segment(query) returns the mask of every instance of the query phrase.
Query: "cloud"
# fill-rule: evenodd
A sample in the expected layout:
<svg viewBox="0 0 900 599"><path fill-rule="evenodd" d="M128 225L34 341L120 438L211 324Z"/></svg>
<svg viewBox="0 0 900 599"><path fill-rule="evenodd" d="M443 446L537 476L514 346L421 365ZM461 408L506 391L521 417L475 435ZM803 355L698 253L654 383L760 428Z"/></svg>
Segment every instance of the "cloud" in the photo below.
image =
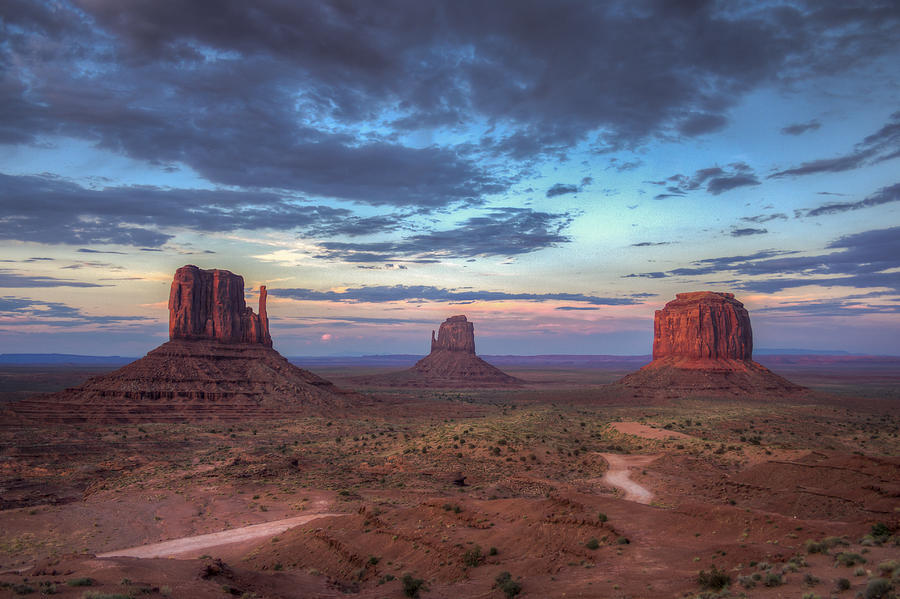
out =
<svg viewBox="0 0 900 599"><path fill-rule="evenodd" d="M274 289L268 290L271 295L305 301L319 301L380 303L402 301L464 302L485 301L535 301L539 302L556 301L579 302L591 305L631 305L639 303L637 299L629 298L601 297L576 293L514 293L465 289L452 289L429 286L415 286L395 285L393 286L370 286L344 289L340 291L321 291L300 288Z"/></svg>
<svg viewBox="0 0 900 599"><path fill-rule="evenodd" d="M224 231L268 229L281 230L300 229L324 235L359 235L395 230L398 226L398 219L388 215L361 219L347 209L311 204L300 198L269 192L248 192L223 190L167 189L150 186L124 186L93 190L58 178L0 175L0 214L0 238L44 243L91 244L117 244L156 249L173 237L165 229L184 228L200 231ZM99 253L98 250L80 248L80 253Z"/></svg>
<svg viewBox="0 0 900 599"><path fill-rule="evenodd" d="M58 287L102 287L103 285L87 282L75 281L48 276L33 275L21 274L4 269L0 269L0 288L35 288Z"/></svg>
<svg viewBox="0 0 900 599"><path fill-rule="evenodd" d="M631 247L649 247L669 245L674 242L652 242L646 241L632 244L631 243Z"/></svg>
<svg viewBox="0 0 900 599"><path fill-rule="evenodd" d="M900 201L900 183L882 188L865 199L855 202L828 203L801 213L806 217L815 217L834 214L862 209L894 202Z"/></svg>
<svg viewBox="0 0 900 599"><path fill-rule="evenodd" d="M797 136L807 132L817 130L821 127L821 123L815 119L805 123L797 123L786 126L781 129L781 134Z"/></svg>
<svg viewBox="0 0 900 599"><path fill-rule="evenodd" d="M768 233L767 229L761 228L739 228L733 229L730 233L732 237L742 237L747 236L764 234Z"/></svg>
<svg viewBox="0 0 900 599"><path fill-rule="evenodd" d="M573 184L556 183L546 191L546 198L555 197L561 195L578 193L580 191L580 187Z"/></svg>
<svg viewBox="0 0 900 599"><path fill-rule="evenodd" d="M750 291L768 293L809 285L826 287L887 288L900 293L900 226L845 235L827 244L825 249L837 251L806 255L791 250L764 250L754 254L705 259L694 262L690 267L677 268L666 272L635 273L625 276L648 278L690 277L725 274L740 277L733 283L736 287Z"/></svg>
<svg viewBox="0 0 900 599"><path fill-rule="evenodd" d="M776 220L786 220L789 218L783 213L774 213L772 214L758 215L746 217L742 217L740 220L759 224Z"/></svg>
<svg viewBox="0 0 900 599"><path fill-rule="evenodd" d="M831 317L854 316L874 314L895 314L900 312L900 305L887 305L854 301L849 298L842 298L838 299L818 300L797 302L776 306L758 308L753 312L765 315L770 314L782 316L811 317Z"/></svg>
<svg viewBox="0 0 900 599"><path fill-rule="evenodd" d="M444 207L508 190L511 178L481 158L500 155L522 162L561 157L583 142L600 152L634 147L665 134L702 135L725 127L730 109L760 87L863 68L898 51L891 3L859 3L846 10L829 3L762 3L736 8L717 3L609 2L523 3L513 0L422 3L392 0L388 4L225 0L213 8L202 2L130 4L126 10L114 0L63 1L50 3L15 2L4 5L2 58L5 69L0 91L4 114L0 143L31 144L53 136L80 139L166 170L189 169L217 185L272 189L376 205ZM414 147L403 144L405 134L465 131L474 143Z"/></svg>
<svg viewBox="0 0 900 599"><path fill-rule="evenodd" d="M683 196L690 192L705 187L706 191L715 196L739 187L760 185L760 183L751 167L741 161L729 165L724 169L717 166L700 169L690 176L678 174L668 177L665 182L650 182L654 184L665 184L667 193L657 194L654 199L665 199L671 197Z"/></svg>
<svg viewBox="0 0 900 599"><path fill-rule="evenodd" d="M856 144L851 152L837 157L820 159L803 163L799 166L775 172L767 177L771 179L789 176L802 176L814 174L842 172L900 157L900 111L892 114L888 122L877 131Z"/></svg>
<svg viewBox="0 0 900 599"><path fill-rule="evenodd" d="M0 296L0 327L9 327L28 326L36 324L55 327L74 327L92 324L97 325L122 324L130 322L151 322L155 320L139 316L95 316L85 314L78 309L63 303L42 301L19 297L7 296Z"/></svg>
<svg viewBox="0 0 900 599"><path fill-rule="evenodd" d="M555 214L520 208L502 207L493 209L481 216L473 216L459 223L456 228L429 232L410 236L397 241L352 243L348 242L325 241L319 244L322 250L316 257L327 259L336 259L352 262L376 262L437 261L443 259L457 259L499 256L509 257L533 252L567 243L571 240L563 232L574 219L570 213Z"/></svg>

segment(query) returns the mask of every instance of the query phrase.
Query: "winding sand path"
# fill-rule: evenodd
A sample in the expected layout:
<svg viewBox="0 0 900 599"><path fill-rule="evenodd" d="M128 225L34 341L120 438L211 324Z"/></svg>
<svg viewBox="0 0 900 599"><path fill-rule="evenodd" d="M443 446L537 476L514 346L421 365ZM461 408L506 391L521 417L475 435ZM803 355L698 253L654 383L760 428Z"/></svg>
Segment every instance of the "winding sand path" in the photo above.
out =
<svg viewBox="0 0 900 599"><path fill-rule="evenodd" d="M172 557L220 546L273 536L291 528L324 517L346 515L335 513L317 513L227 530L221 532L198 535L130 548L113 551L97 555L98 558L119 557L154 558Z"/></svg>
<svg viewBox="0 0 900 599"><path fill-rule="evenodd" d="M657 459L659 455L625 455L604 453L600 455L609 463L609 468L601 480L609 485L622 489L625 494L623 498L626 500L649 505L653 498L653 494L647 489L630 478L630 468L635 467L642 467Z"/></svg>

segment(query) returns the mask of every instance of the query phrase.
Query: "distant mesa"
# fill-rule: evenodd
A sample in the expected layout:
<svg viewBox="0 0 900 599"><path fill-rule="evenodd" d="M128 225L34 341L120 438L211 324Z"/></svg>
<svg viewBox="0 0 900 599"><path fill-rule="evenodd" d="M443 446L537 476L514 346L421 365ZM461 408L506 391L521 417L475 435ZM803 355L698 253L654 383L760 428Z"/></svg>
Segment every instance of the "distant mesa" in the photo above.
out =
<svg viewBox="0 0 900 599"><path fill-rule="evenodd" d="M655 313L654 326L653 360L639 370L621 379L617 384L639 392L644 390L673 397L685 396L692 393L733 395L756 394L785 395L806 390L779 376L752 360L753 340L749 315L743 304L730 293L702 291L677 294L675 299Z"/></svg>
<svg viewBox="0 0 900 599"><path fill-rule="evenodd" d="M388 387L456 388L515 387L525 382L507 374L478 357L475 353L474 324L463 315L450 317L440 325L436 336L433 330L431 337L431 353L419 361L410 369L400 372L368 377L358 377L354 379L358 384Z"/></svg>
<svg viewBox="0 0 900 599"><path fill-rule="evenodd" d="M14 404L11 409L21 417L49 422L107 421L189 421L197 419L241 419L249 417L277 417L311 408L320 409L340 408L361 397L337 388L329 381L291 364L272 347L266 308L266 288L260 286L258 315L245 304L243 278L226 270L203 270L191 264L176 270L169 297L169 326L170 340L141 358L109 374L93 377L81 386L53 394L33 397Z"/></svg>

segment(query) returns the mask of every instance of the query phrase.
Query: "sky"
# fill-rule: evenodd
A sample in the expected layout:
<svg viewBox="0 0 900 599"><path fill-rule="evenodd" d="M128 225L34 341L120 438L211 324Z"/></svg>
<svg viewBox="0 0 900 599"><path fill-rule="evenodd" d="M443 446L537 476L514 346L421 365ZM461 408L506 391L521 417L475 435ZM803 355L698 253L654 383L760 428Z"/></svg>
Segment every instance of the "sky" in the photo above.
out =
<svg viewBox="0 0 900 599"><path fill-rule="evenodd" d="M654 312L681 291L731 291L750 310L756 348L795 348L900 355L900 4L893 0L740 2L459 0L309 1L6 0L0 4L0 353L62 353L139 356L167 340L167 298L174 269L186 264L230 270L245 277L247 303L255 308L259 285L269 286L268 314L276 349L287 355L425 354L434 328L451 315L466 314L475 324L477 350L483 354L649 354Z"/></svg>

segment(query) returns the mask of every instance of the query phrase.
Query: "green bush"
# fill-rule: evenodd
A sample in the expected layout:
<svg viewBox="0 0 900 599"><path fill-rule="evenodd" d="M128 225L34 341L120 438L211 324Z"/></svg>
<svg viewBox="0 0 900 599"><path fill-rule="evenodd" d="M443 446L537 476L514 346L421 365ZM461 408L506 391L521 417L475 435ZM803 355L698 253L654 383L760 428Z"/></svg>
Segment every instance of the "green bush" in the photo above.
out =
<svg viewBox="0 0 900 599"><path fill-rule="evenodd" d="M714 566L709 572L701 571L697 577L697 583L702 587L700 588L718 591L730 585L732 581L730 576L726 571L719 570Z"/></svg>
<svg viewBox="0 0 900 599"><path fill-rule="evenodd" d="M846 578L839 578L836 582L836 589L839 591L845 591L850 589L851 585L850 581Z"/></svg>
<svg viewBox="0 0 900 599"><path fill-rule="evenodd" d="M596 538L592 538L587 541L585 545L588 549L593 550L594 550L598 549L600 545L598 540Z"/></svg>
<svg viewBox="0 0 900 599"><path fill-rule="evenodd" d="M415 598L419 596L419 592L425 588L425 580L413 577L411 573L406 573L402 576L401 581L403 591L406 597Z"/></svg>
<svg viewBox="0 0 900 599"><path fill-rule="evenodd" d="M484 560L484 556L481 549L477 544L474 547L466 551L463 556L463 562L466 567L478 567Z"/></svg>
<svg viewBox="0 0 900 599"><path fill-rule="evenodd" d="M888 537L891 533L891 529L885 524L880 522L872 525L871 530L871 535L876 538L883 537Z"/></svg>
<svg viewBox="0 0 900 599"><path fill-rule="evenodd" d="M608 517L605 513L601 512L598 515L598 520L601 522L606 522L608 521Z"/></svg>
<svg viewBox="0 0 900 599"><path fill-rule="evenodd" d="M769 572L766 576L764 580L764 585L767 587L775 587L784 584L784 581L781 575L773 572Z"/></svg>
<svg viewBox="0 0 900 599"><path fill-rule="evenodd" d="M882 578L875 578L870 580L863 595L865 599L887 599L888 597L892 597L892 585L889 580Z"/></svg>
<svg viewBox="0 0 900 599"><path fill-rule="evenodd" d="M80 587L93 586L95 582L92 578L88 577L82 577L69 580L66 584L72 587Z"/></svg>
<svg viewBox="0 0 900 599"><path fill-rule="evenodd" d="M857 553L843 552L836 555L836 564L838 564L849 567L858 564L866 563L866 559Z"/></svg>
<svg viewBox="0 0 900 599"><path fill-rule="evenodd" d="M505 595L509 599L520 594L522 589L521 583L512 579L509 572L503 571L495 578L495 587L500 589Z"/></svg>

